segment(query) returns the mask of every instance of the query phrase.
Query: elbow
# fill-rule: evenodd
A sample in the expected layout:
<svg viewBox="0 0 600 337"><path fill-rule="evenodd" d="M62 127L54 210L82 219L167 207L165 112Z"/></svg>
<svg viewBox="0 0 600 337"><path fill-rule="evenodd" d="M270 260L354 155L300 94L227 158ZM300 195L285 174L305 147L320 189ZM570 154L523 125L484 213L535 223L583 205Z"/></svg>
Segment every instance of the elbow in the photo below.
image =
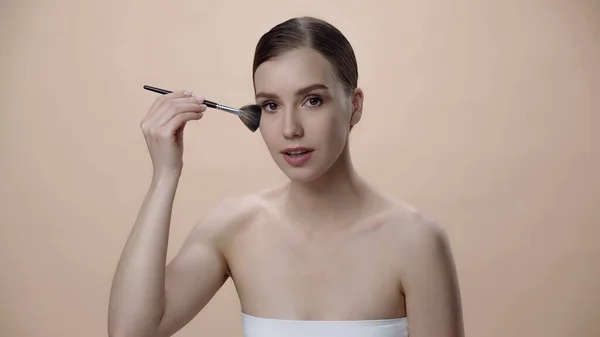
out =
<svg viewBox="0 0 600 337"><path fill-rule="evenodd" d="M140 310L140 308L132 308L117 310L113 308L108 312L107 331L108 337L158 337L160 324L162 320L163 310L150 312Z"/></svg>

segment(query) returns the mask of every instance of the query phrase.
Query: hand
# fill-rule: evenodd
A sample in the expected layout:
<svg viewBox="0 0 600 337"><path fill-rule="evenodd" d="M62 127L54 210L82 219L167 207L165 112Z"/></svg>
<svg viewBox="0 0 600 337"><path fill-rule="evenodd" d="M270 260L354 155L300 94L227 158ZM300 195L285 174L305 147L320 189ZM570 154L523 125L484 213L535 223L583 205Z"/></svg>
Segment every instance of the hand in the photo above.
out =
<svg viewBox="0 0 600 337"><path fill-rule="evenodd" d="M192 120L198 120L203 117L203 113L206 109L206 105L203 104L204 98L195 96L191 91L177 91L167 94L159 96L152 105L146 115L140 123L152 161L155 175L175 173L179 174L183 166L183 134L186 123Z"/></svg>

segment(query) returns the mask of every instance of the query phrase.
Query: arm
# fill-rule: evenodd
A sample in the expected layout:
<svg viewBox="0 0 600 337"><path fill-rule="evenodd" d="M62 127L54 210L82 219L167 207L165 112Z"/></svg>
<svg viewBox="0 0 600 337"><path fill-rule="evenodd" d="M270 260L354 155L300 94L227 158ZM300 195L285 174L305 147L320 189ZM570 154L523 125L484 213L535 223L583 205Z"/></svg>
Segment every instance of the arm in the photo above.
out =
<svg viewBox="0 0 600 337"><path fill-rule="evenodd" d="M409 244L407 255L409 259L402 282L405 294L409 329L411 337L464 337L464 332L460 294L456 271L452 254L446 234L437 224L430 222L428 223L418 224L416 229L412 234L413 241Z"/></svg>
<svg viewBox="0 0 600 337"><path fill-rule="evenodd" d="M237 213L232 211L238 208L234 198L223 202L195 226L178 253L166 268L165 293L166 300L164 313L154 337L165 337L173 335L194 318L208 303L228 278L228 266L221 249L223 243Z"/></svg>
<svg viewBox="0 0 600 337"><path fill-rule="evenodd" d="M110 296L108 329L110 337L165 337L173 334L187 323L201 310L220 288L227 278L225 261L219 253L218 244L219 230L224 225L218 211L197 225L173 260L166 267L166 256L171 213L178 178L164 177L153 182L144 202L141 211L125 246L114 277Z"/></svg>

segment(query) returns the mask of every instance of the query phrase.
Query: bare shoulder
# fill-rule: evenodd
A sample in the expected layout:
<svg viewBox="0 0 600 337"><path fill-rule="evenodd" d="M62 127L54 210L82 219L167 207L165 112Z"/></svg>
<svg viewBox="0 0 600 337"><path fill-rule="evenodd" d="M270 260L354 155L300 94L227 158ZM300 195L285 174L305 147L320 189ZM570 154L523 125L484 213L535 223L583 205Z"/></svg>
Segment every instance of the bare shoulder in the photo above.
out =
<svg viewBox="0 0 600 337"><path fill-rule="evenodd" d="M229 197L220 201L209 211L198 220L190 234L187 240L196 241L210 241L214 244L220 246L223 244L243 226L255 216L258 203L257 196L248 194L250 195L245 195Z"/></svg>
<svg viewBox="0 0 600 337"><path fill-rule="evenodd" d="M438 221L429 215L419 210L413 206L403 201L395 199L391 199L390 204L390 224L394 226L398 235L397 238L407 244L414 245L435 245L447 239L446 230Z"/></svg>
<svg viewBox="0 0 600 337"><path fill-rule="evenodd" d="M392 228L390 231L401 256L411 257L405 260L413 262L405 265L409 269L410 265L417 266L426 260L449 261L451 254L448 235L446 230L436 219L405 202L392 198L390 215L388 219L388 223Z"/></svg>
<svg viewBox="0 0 600 337"><path fill-rule="evenodd" d="M196 238L204 240L212 240L216 243L223 244L249 225L272 207L271 199L278 193L279 187L278 187L258 191L254 193L229 197L220 201L217 205L200 219L195 226L190 235L190 241Z"/></svg>

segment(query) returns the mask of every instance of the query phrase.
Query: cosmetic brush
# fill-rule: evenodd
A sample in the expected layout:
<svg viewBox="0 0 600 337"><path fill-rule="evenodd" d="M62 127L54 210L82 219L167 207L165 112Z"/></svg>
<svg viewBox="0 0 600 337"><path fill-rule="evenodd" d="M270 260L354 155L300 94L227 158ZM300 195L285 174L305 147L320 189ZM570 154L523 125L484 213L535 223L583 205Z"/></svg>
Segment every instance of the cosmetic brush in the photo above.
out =
<svg viewBox="0 0 600 337"><path fill-rule="evenodd" d="M238 116L245 126L253 132L255 132L259 127L262 110L262 108L258 105L253 104L244 106L238 109L232 107L207 100L204 100L203 103L208 107L228 112ZM168 90L145 85L144 84L144 89L158 93L163 94L168 94L173 92Z"/></svg>

